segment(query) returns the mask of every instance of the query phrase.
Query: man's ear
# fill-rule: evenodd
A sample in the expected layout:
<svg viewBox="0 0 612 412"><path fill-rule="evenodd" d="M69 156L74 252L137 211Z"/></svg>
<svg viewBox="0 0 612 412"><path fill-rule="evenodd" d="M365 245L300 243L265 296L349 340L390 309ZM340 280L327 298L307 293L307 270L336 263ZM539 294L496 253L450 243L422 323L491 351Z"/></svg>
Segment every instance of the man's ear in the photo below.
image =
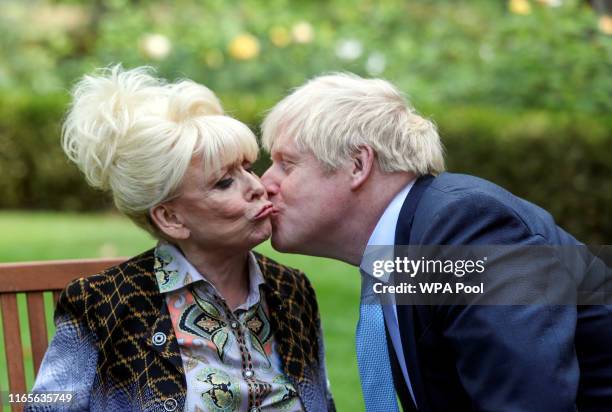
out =
<svg viewBox="0 0 612 412"><path fill-rule="evenodd" d="M365 181L366 181L373 171L375 159L375 152L369 145L362 145L355 151L351 157L352 164L351 165L351 190L355 190L362 186Z"/></svg>
<svg viewBox="0 0 612 412"><path fill-rule="evenodd" d="M180 240L189 238L190 230L184 226L183 222L179 214L177 214L171 204L165 203L163 204L159 204L150 209L149 214L152 220L161 232L162 232L167 236L173 239L178 239Z"/></svg>

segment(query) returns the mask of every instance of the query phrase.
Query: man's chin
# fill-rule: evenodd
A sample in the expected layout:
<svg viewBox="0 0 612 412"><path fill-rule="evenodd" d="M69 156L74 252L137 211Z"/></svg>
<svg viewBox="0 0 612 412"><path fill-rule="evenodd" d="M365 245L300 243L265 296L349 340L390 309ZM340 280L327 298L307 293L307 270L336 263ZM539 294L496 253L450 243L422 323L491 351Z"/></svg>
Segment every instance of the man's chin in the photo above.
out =
<svg viewBox="0 0 612 412"><path fill-rule="evenodd" d="M271 239L271 244L274 249L280 252L287 253L296 253L297 251L295 247L286 237L282 236L280 232L274 228L273 229Z"/></svg>
<svg viewBox="0 0 612 412"><path fill-rule="evenodd" d="M286 247L282 240L278 237L280 236L274 234L274 231L271 238L271 244L274 249L280 252L289 252Z"/></svg>

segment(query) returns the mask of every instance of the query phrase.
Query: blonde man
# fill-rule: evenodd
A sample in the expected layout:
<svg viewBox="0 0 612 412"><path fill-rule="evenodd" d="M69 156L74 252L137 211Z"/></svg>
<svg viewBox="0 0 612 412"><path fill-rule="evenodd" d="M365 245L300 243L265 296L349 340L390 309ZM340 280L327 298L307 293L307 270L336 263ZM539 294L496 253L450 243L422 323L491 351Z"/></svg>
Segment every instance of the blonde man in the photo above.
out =
<svg viewBox="0 0 612 412"><path fill-rule="evenodd" d="M579 242L555 224L549 213L481 178L444 172L443 150L435 126L415 111L392 83L377 79L364 79L349 73L320 76L293 91L270 111L263 124L263 143L271 155L272 164L262 178L274 207L272 245L280 251L330 257L364 268L364 253L370 245L575 245ZM426 306L368 304L374 279L365 269L362 281L362 299L357 335L357 358L367 412L397 411L396 393L405 411L485 410L490 411L553 411L600 410L612 404L612 314L609 306L578 306L571 302L563 306L489 306L437 304ZM528 292L541 274L534 268L557 264L556 257L548 256L523 268L526 281L518 291ZM579 283L584 273L572 273ZM513 285L512 272L504 280Z"/></svg>

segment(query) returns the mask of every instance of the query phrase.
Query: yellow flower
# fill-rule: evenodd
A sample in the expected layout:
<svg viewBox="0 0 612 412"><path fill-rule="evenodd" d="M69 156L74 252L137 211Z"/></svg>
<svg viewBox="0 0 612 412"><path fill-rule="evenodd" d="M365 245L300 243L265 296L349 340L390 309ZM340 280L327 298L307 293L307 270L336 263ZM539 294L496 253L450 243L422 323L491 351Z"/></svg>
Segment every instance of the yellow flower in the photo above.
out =
<svg viewBox="0 0 612 412"><path fill-rule="evenodd" d="M598 24L599 30L603 33L608 35L612 35L612 16L608 15L604 15L599 18Z"/></svg>
<svg viewBox="0 0 612 412"><path fill-rule="evenodd" d="M298 43L310 43L314 38L314 30L311 24L302 20L293 26L292 31L293 39Z"/></svg>
<svg viewBox="0 0 612 412"><path fill-rule="evenodd" d="M269 33L269 37L271 41L275 46L280 47L286 47L290 43L291 39L290 35L288 31L285 27L281 26L275 26L270 29Z"/></svg>
<svg viewBox="0 0 612 412"><path fill-rule="evenodd" d="M509 8L512 13L522 15L526 15L531 13L531 6L528 0L510 0L509 3Z"/></svg>
<svg viewBox="0 0 612 412"><path fill-rule="evenodd" d="M230 42L229 49L229 54L234 58L238 60L247 60L251 59L255 57L259 54L260 49L259 42L256 37L248 33L244 33L237 36Z"/></svg>

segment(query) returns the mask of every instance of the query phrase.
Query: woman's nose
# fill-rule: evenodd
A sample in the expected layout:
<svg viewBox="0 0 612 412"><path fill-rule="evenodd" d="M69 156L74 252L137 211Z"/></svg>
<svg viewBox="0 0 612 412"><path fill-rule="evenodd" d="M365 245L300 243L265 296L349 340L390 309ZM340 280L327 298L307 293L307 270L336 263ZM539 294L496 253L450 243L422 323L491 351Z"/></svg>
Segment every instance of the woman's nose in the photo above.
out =
<svg viewBox="0 0 612 412"><path fill-rule="evenodd" d="M249 187L249 192L251 199L256 199L261 197L266 194L266 190L260 178L255 174L247 171L247 176Z"/></svg>

